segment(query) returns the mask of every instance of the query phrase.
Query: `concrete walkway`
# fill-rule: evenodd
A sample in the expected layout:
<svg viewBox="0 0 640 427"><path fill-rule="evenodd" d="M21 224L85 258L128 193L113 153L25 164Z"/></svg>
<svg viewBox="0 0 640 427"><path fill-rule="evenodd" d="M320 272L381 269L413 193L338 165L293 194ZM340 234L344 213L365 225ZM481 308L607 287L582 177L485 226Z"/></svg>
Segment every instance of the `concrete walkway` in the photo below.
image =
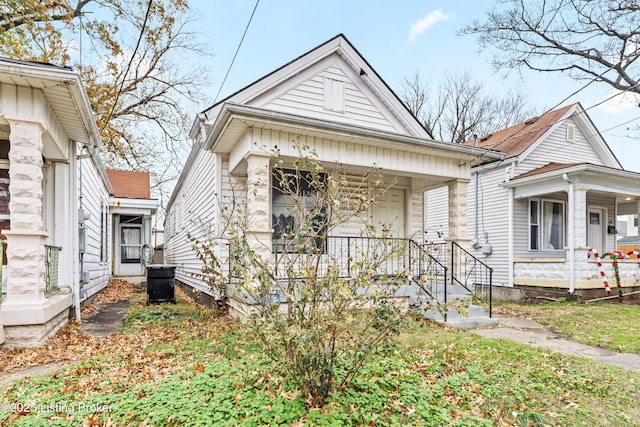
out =
<svg viewBox="0 0 640 427"><path fill-rule="evenodd" d="M504 315L495 315L499 319L499 323L496 327L470 330L470 332L489 338L506 339L534 346L551 349L561 353L589 358L601 362L636 371L640 371L640 354L618 353L605 349L590 346L563 339L546 327L532 320Z"/></svg>
<svg viewBox="0 0 640 427"><path fill-rule="evenodd" d="M81 325L81 329L85 334L96 337L104 337L109 336L119 331L122 326L130 305L130 300L121 300L116 302L95 305L99 310L99 312L84 319Z"/></svg>

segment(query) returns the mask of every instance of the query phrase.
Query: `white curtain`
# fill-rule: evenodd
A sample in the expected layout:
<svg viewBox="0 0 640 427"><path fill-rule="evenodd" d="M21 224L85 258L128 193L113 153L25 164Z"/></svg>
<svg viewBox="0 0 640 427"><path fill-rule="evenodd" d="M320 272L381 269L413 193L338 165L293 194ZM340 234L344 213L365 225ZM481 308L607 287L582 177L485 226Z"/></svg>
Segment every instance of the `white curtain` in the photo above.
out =
<svg viewBox="0 0 640 427"><path fill-rule="evenodd" d="M543 202L543 239L544 249L553 250L558 250L563 248L563 212L561 203L553 202Z"/></svg>
<svg viewBox="0 0 640 427"><path fill-rule="evenodd" d="M122 254L124 259L139 259L140 255L141 233L141 229L138 227L122 227L121 231L122 239L122 248L123 252Z"/></svg>

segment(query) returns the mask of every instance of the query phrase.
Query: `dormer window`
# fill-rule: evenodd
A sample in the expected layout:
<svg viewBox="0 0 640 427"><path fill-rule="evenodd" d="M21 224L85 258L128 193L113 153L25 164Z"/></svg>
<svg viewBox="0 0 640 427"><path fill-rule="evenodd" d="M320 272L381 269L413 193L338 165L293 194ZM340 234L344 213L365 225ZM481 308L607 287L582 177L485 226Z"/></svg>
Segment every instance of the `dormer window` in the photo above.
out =
<svg viewBox="0 0 640 427"><path fill-rule="evenodd" d="M343 113L344 111L345 99L345 85L343 81L328 78L324 78L324 108L325 110Z"/></svg>

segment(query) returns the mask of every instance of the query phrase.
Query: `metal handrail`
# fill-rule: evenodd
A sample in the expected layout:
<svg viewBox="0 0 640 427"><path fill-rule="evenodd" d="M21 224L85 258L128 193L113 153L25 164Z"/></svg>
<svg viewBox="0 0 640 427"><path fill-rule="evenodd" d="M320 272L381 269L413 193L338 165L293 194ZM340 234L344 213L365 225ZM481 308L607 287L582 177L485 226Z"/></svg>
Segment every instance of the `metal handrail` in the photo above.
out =
<svg viewBox="0 0 640 427"><path fill-rule="evenodd" d="M493 269L455 242L452 242L451 260L452 272L451 277L452 283L456 283L463 287L481 302L485 302L476 294L475 289L469 289L468 285L470 279L473 286L479 285L483 288L488 285L489 291L489 317L492 318L492 277ZM458 254L459 260L455 255Z"/></svg>

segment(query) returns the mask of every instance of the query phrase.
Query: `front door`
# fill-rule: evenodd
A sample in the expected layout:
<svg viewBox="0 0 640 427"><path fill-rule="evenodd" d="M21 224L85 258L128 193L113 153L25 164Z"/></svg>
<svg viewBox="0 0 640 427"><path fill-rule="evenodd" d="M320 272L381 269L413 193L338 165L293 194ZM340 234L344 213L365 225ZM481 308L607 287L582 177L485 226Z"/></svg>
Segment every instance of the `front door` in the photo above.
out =
<svg viewBox="0 0 640 427"><path fill-rule="evenodd" d="M117 263L116 274L120 276L137 276L145 274L140 258L143 239L143 234L142 217L138 216L123 216L120 216L120 222L118 225L119 231L118 235L119 239L119 246L117 254Z"/></svg>
<svg viewBox="0 0 640 427"><path fill-rule="evenodd" d="M588 246L593 248L600 253L604 253L606 251L605 238L605 228L606 224L605 215L605 209L590 207L588 210L587 223L587 240Z"/></svg>
<svg viewBox="0 0 640 427"><path fill-rule="evenodd" d="M390 237L396 237L405 238L405 191L402 189L388 189L377 201L373 213L373 221L377 231L388 231Z"/></svg>

